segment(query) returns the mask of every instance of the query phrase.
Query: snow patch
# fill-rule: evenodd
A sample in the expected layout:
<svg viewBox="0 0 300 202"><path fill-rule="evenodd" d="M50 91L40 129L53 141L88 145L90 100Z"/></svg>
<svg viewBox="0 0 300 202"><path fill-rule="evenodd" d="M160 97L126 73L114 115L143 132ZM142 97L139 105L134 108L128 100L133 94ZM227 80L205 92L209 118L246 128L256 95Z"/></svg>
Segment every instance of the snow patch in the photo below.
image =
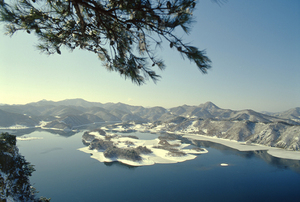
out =
<svg viewBox="0 0 300 202"><path fill-rule="evenodd" d="M25 141L36 140L43 139L43 137L33 137L23 136L19 136L21 137L17 137L15 138L19 141Z"/></svg>
<svg viewBox="0 0 300 202"><path fill-rule="evenodd" d="M0 129L9 129L13 130L20 129L25 129L32 128L27 126L16 124L18 125L15 125L7 127L0 127Z"/></svg>

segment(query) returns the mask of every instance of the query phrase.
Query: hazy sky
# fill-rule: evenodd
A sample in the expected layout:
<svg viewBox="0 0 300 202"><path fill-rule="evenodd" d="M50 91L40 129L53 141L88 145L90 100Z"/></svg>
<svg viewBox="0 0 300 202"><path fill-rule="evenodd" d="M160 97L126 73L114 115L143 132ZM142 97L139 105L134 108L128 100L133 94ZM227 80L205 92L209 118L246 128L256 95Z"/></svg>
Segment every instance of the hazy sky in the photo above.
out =
<svg viewBox="0 0 300 202"><path fill-rule="evenodd" d="M182 38L201 49L206 49L208 55L212 61L212 69L205 75L200 72L195 65L187 60L183 60L177 52L169 49L167 43L163 50L158 49L158 53L165 61L168 68L164 71L156 71L163 77L156 85L151 81L142 86L137 86L129 80L125 80L115 72L109 72L103 67L95 54L80 50L71 53L66 50L62 50L62 54L49 56L40 53L35 47L37 43L35 36L22 32L18 33L11 38L4 35L3 23L0 28L0 103L11 104L22 104L39 101L43 99L57 101L65 99L82 98L86 100L104 103L111 102L121 102L132 105L173 107L185 104L190 105L197 105L210 101L222 108L238 109L252 109L258 111L281 111L300 106L300 0L229 0L221 6L209 0L199 0L194 13L196 22L190 35Z"/></svg>

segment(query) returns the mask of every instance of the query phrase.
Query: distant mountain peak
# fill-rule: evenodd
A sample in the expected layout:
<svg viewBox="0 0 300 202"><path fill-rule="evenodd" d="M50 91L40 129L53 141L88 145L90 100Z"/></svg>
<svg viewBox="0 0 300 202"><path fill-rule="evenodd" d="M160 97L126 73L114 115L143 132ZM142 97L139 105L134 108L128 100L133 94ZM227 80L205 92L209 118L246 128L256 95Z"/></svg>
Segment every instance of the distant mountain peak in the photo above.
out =
<svg viewBox="0 0 300 202"><path fill-rule="evenodd" d="M54 101L46 100L47 99L42 99L42 100L35 102L28 103L27 105L39 105L37 106L46 105L51 105L55 103Z"/></svg>
<svg viewBox="0 0 300 202"><path fill-rule="evenodd" d="M41 100L36 102L31 102L34 103L42 103L51 102L55 102L50 100L44 99Z"/></svg>
<svg viewBox="0 0 300 202"><path fill-rule="evenodd" d="M213 103L209 101L203 104L200 104L199 107L201 107L201 108L209 110L210 109L221 109Z"/></svg>
<svg viewBox="0 0 300 202"><path fill-rule="evenodd" d="M66 99L61 101L82 101L89 102L81 98L73 98L71 99Z"/></svg>

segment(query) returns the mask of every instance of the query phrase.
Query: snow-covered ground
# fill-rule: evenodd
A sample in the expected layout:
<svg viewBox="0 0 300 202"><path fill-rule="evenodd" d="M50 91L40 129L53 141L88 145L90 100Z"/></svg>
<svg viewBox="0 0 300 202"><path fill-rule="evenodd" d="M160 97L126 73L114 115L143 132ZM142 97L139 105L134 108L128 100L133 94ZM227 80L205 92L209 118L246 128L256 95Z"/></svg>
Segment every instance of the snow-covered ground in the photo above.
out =
<svg viewBox="0 0 300 202"><path fill-rule="evenodd" d="M22 129L26 129L30 128L30 127L22 125L17 125L19 124L7 127L0 127L0 129L7 130L11 130Z"/></svg>
<svg viewBox="0 0 300 202"><path fill-rule="evenodd" d="M17 137L15 138L19 141L25 141L36 140L43 139L43 137L30 137L25 135L23 136Z"/></svg>

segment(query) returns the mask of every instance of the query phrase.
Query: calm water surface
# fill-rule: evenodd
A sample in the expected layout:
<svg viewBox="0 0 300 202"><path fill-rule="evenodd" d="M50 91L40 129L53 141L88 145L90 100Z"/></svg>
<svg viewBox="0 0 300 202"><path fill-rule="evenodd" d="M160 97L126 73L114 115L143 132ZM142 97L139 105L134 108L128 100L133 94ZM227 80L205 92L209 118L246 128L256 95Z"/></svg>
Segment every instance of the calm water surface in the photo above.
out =
<svg viewBox="0 0 300 202"><path fill-rule="evenodd" d="M196 159L174 164L156 164L152 166L132 167L117 163L103 163L91 158L89 154L78 151L78 148L84 147L81 140L83 132L77 133L69 137L42 131L34 131L26 136L39 137L44 137L40 140L22 141L16 142L21 154L25 156L28 161L35 165L36 170L31 178L31 183L39 192L38 196L51 197L53 202L60 201L148 201L299 201L300 193L300 161L289 161L272 157L264 152L241 152L213 143L196 141L197 146L205 147L209 152L206 154L198 155ZM157 138L158 134L150 134L128 133L124 135L135 135L142 139ZM221 167L220 163L228 163L229 167Z"/></svg>

